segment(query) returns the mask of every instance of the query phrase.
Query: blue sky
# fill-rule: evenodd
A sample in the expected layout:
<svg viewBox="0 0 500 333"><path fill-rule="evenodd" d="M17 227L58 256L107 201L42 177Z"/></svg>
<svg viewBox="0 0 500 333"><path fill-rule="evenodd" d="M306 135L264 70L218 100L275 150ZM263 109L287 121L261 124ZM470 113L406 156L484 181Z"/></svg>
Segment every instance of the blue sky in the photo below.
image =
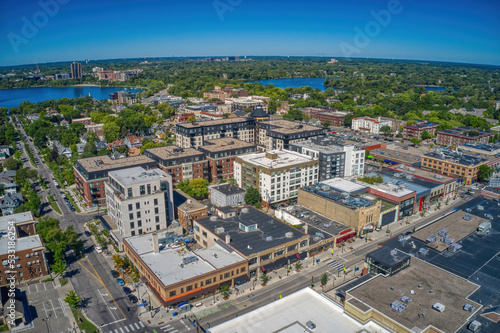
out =
<svg viewBox="0 0 500 333"><path fill-rule="evenodd" d="M441 0L311 0L307 1L255 0L209 0L171 1L89 0L83 1L71 0L11 1L1 0L0 5L0 66L47 62L118 58L186 56L250 55L354 57L432 60L500 65L500 0L453 1ZM386 13L382 17L382 24L378 23L372 13ZM51 4L48 14L39 3Z"/></svg>

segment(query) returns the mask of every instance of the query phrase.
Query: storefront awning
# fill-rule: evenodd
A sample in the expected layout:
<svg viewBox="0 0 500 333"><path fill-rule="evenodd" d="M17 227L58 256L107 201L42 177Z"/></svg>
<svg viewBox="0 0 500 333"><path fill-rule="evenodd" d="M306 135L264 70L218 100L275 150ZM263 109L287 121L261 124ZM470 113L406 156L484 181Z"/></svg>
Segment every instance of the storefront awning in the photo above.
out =
<svg viewBox="0 0 500 333"><path fill-rule="evenodd" d="M263 271L265 274L266 271L264 267L265 266L261 266L262 273Z"/></svg>

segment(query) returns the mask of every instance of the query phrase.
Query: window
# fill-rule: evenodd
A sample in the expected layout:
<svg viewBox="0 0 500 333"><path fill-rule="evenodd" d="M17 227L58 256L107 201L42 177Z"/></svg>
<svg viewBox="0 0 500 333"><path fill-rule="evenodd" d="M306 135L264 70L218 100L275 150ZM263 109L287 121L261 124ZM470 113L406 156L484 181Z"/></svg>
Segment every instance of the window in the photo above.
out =
<svg viewBox="0 0 500 333"><path fill-rule="evenodd" d="M136 204L136 209L140 209L140 204L138 201Z"/></svg>
<svg viewBox="0 0 500 333"><path fill-rule="evenodd" d="M154 199L154 205L158 205L158 199Z"/></svg>
<svg viewBox="0 0 500 333"><path fill-rule="evenodd" d="M229 272L224 274L224 278L229 278L230 277L230 273Z"/></svg>
<svg viewBox="0 0 500 333"><path fill-rule="evenodd" d="M130 228L133 229L135 228L134 222L130 222Z"/></svg>
<svg viewBox="0 0 500 333"><path fill-rule="evenodd" d="M246 270L246 268L244 267L241 268L241 273L245 272Z"/></svg>
<svg viewBox="0 0 500 333"><path fill-rule="evenodd" d="M155 222L158 223L160 222L159 216L156 216L155 218Z"/></svg>
<svg viewBox="0 0 500 333"><path fill-rule="evenodd" d="M159 214L159 210L156 206L155 210L155 214Z"/></svg>
<svg viewBox="0 0 500 333"><path fill-rule="evenodd" d="M156 225L156 230L160 230L160 225Z"/></svg>
<svg viewBox="0 0 500 333"><path fill-rule="evenodd" d="M138 227L142 227L142 222L143 221L139 220L136 222L138 223Z"/></svg>
<svg viewBox="0 0 500 333"><path fill-rule="evenodd" d="M212 280L211 279L207 279L205 282L206 286L207 285L212 283Z"/></svg>
<svg viewBox="0 0 500 333"><path fill-rule="evenodd" d="M142 234L143 233L141 228L140 230L139 228L138 233L138 234Z"/></svg>
<svg viewBox="0 0 500 333"><path fill-rule="evenodd" d="M146 186L142 185L140 187L140 195L145 195L145 187Z"/></svg>
<svg viewBox="0 0 500 333"><path fill-rule="evenodd" d="M141 216L141 212L137 212L136 214L137 218L140 218Z"/></svg>
<svg viewBox="0 0 500 333"><path fill-rule="evenodd" d="M128 210L131 211L133 210L133 205L131 204L128 205Z"/></svg>
<svg viewBox="0 0 500 333"><path fill-rule="evenodd" d="M129 213L129 220L133 220L133 217L134 219L133 213Z"/></svg>
<svg viewBox="0 0 500 333"><path fill-rule="evenodd" d="M133 195L132 194L132 188L128 188L127 191L128 189L128 196L130 199Z"/></svg>
<svg viewBox="0 0 500 333"><path fill-rule="evenodd" d="M150 194L151 194L151 185L149 184L147 184L147 193Z"/></svg>
<svg viewBox="0 0 500 333"><path fill-rule="evenodd" d="M135 231L131 231L131 236L135 236Z"/></svg>
<svg viewBox="0 0 500 333"><path fill-rule="evenodd" d="M172 297L176 295L176 291L171 291L169 294L170 297Z"/></svg>
<svg viewBox="0 0 500 333"><path fill-rule="evenodd" d="M187 286L186 289L186 291L190 291L194 288L191 286Z"/></svg>

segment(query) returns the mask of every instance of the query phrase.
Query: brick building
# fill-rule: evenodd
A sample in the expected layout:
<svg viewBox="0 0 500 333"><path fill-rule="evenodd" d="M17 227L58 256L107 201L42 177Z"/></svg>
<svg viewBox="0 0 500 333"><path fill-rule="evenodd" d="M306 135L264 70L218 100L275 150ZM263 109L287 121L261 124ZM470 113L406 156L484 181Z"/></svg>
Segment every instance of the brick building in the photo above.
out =
<svg viewBox="0 0 500 333"><path fill-rule="evenodd" d="M178 189L173 192L174 208L175 218L183 228L186 232L193 229L193 222L194 220L208 216L208 210L207 206L201 203L188 195L179 189Z"/></svg>
<svg viewBox="0 0 500 333"><path fill-rule="evenodd" d="M136 166L148 169L157 166L154 160L143 155L139 156L117 159L113 160L107 155L78 159L73 167L75 176L75 182L78 193L89 207L93 207L98 205L105 206L105 192L104 185L108 178L108 172L119 170Z"/></svg>
<svg viewBox="0 0 500 333"><path fill-rule="evenodd" d="M172 176L174 187L181 181L187 179L201 178L202 179L208 179L209 175L208 164L204 153L192 148L182 148L175 146L166 146L162 147L152 148L145 150L144 154L158 163L158 166Z"/></svg>
<svg viewBox="0 0 500 333"><path fill-rule="evenodd" d="M223 90L220 86L215 86L215 90L208 92L204 92L203 97L207 99L220 99L221 101L225 101L225 99L235 95L238 97L247 97L249 92L245 89L239 88L234 88L230 86L226 86Z"/></svg>
<svg viewBox="0 0 500 333"><path fill-rule="evenodd" d="M405 139L409 139L414 138L422 139L422 134L425 130L426 131L432 136L436 136L437 127L441 124L433 122L422 121L409 125L405 125L403 128L403 136Z"/></svg>
<svg viewBox="0 0 500 333"><path fill-rule="evenodd" d="M257 146L254 144L232 138L219 138L221 139L207 140L205 145L200 147L197 149L205 154L209 170L209 180L214 183L220 180L234 179L234 161L237 156L240 155L257 151Z"/></svg>
<svg viewBox="0 0 500 333"><path fill-rule="evenodd" d="M457 147L464 144L469 143L489 143L489 138L495 134L493 132L467 127L458 127L458 128L443 130L437 132L436 144Z"/></svg>

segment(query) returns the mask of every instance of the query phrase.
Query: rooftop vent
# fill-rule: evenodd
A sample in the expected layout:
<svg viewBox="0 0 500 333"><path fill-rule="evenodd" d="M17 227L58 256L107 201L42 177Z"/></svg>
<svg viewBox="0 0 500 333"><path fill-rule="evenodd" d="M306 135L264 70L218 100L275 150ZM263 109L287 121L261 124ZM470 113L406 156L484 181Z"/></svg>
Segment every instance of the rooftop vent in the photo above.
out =
<svg viewBox="0 0 500 333"><path fill-rule="evenodd" d="M444 305L440 303L434 303L432 306L432 308L436 310L441 313L445 310L445 305Z"/></svg>
<svg viewBox="0 0 500 333"><path fill-rule="evenodd" d="M223 227L216 227L218 228L214 228L216 229L214 230L216 234L221 234L225 232L223 231L225 231Z"/></svg>
<svg viewBox="0 0 500 333"><path fill-rule="evenodd" d="M470 304L467 304L462 308L466 311L470 312L474 312L475 308L474 306Z"/></svg>
<svg viewBox="0 0 500 333"><path fill-rule="evenodd" d="M248 213L249 211L249 209L245 207L246 208L242 208L241 211L241 213Z"/></svg>
<svg viewBox="0 0 500 333"><path fill-rule="evenodd" d="M266 236L265 239L267 241L272 241L273 239L273 237L271 236Z"/></svg>
<svg viewBox="0 0 500 333"><path fill-rule="evenodd" d="M210 221L217 221L218 217L214 215L210 217Z"/></svg>
<svg viewBox="0 0 500 333"><path fill-rule="evenodd" d="M288 238L293 238L293 232L287 232L286 234L285 232L285 237Z"/></svg>
<svg viewBox="0 0 500 333"><path fill-rule="evenodd" d="M396 300L391 303L391 308L396 311L401 312L407 308L407 305L397 300Z"/></svg>
<svg viewBox="0 0 500 333"><path fill-rule="evenodd" d="M433 243L437 241L437 236L435 235L430 235L426 240L428 241L426 242Z"/></svg>

